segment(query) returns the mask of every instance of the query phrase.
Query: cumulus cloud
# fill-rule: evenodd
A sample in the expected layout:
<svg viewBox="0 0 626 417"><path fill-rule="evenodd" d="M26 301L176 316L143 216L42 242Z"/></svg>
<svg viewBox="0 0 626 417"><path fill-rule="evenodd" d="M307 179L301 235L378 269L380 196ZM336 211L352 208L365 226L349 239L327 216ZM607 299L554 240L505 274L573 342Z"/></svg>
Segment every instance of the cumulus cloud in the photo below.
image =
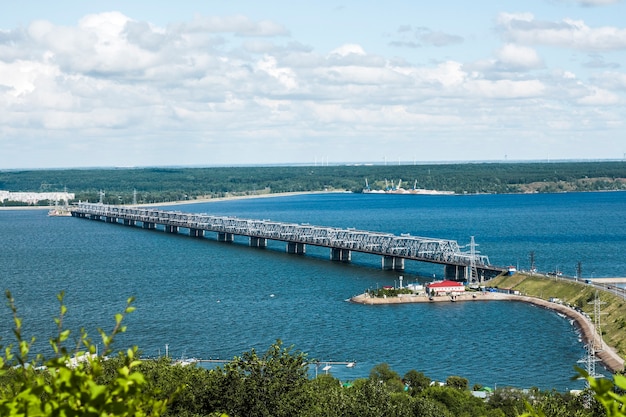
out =
<svg viewBox="0 0 626 417"><path fill-rule="evenodd" d="M417 135L432 140L451 137L478 140L503 125L519 133L553 126L575 126L581 114L598 121L589 125L600 130L620 117L592 118L624 102L626 75L613 65L595 65L605 71L586 79L573 70L551 70L531 43L516 39L531 32L539 39L548 31L568 26L561 22L540 22L531 15L501 15L500 28L512 38L475 63L449 57L417 64L402 56L392 58L369 52L370 46L356 42L335 45L322 52L291 38L288 30L276 22L251 20L245 17L196 17L190 21L162 26L110 12L85 16L73 26L59 26L44 20L33 22L22 29L0 31L0 149L36 150L53 141L59 157L77 151L86 165L121 164L223 163L225 158L238 163L256 163L310 161L316 149L331 149L339 138L348 149L348 143L358 143L374 152L379 147L365 143L393 142L399 150L412 147ZM464 39L409 25L401 30L415 44L444 46ZM106 141L109 151L94 153L92 141ZM603 62L603 55L589 53L589 61ZM11 157L5 152L0 155L0 169ZM124 143L124 162L115 150ZM343 157L358 157L349 151ZM18 140L28 145L13 146Z"/></svg>
<svg viewBox="0 0 626 417"><path fill-rule="evenodd" d="M508 69L515 70L523 70L534 69L543 67L543 62L535 50L531 48L514 44L506 44L498 50L496 55L500 65Z"/></svg>
<svg viewBox="0 0 626 417"><path fill-rule="evenodd" d="M617 50L626 49L626 28L604 27L593 28L588 26L582 20L564 19L560 21L546 21L538 20L530 13L502 13L498 16L497 23L498 27L506 41L527 45L545 45L590 51Z"/></svg>
<svg viewBox="0 0 626 417"><path fill-rule="evenodd" d="M440 31L435 31L429 28L423 27L417 27L415 28L410 25L403 25L398 28L393 40L389 42L390 46L416 48L424 46L429 46L442 47L463 42L463 38L461 36L450 34Z"/></svg>

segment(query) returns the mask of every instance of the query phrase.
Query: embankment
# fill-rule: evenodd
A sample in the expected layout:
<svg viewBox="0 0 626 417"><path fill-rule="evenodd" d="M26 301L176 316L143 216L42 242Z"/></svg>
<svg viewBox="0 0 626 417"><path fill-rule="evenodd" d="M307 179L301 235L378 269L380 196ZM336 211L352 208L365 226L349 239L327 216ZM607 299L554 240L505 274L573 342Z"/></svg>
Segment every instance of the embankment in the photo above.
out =
<svg viewBox="0 0 626 417"><path fill-rule="evenodd" d="M572 319L580 330L582 338L586 344L590 343L594 337L597 345L603 348L595 354L601 360L605 367L613 372L618 372L624 370L624 361L614 349L604 343L596 332L593 324L585 315L570 307L538 298L534 297L508 294L493 292L486 292L484 293L469 293L456 296L454 301L459 302L482 301L514 301L530 303L538 306L558 312ZM445 302L449 303L453 300L448 296L441 296L430 299L426 296L420 295L405 295L398 297L389 297L385 298L373 297L367 294L362 294L351 298L351 302L370 305L398 304L411 303L435 303Z"/></svg>

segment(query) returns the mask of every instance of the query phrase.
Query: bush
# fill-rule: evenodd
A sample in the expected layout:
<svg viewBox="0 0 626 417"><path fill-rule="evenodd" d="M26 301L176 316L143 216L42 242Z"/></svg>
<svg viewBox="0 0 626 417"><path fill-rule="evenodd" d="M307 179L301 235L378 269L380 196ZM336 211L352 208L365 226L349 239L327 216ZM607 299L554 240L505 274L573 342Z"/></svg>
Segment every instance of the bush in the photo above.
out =
<svg viewBox="0 0 626 417"><path fill-rule="evenodd" d="M5 348L0 360L0 415L6 416L158 416L165 411L168 399L156 400L144 393L145 379L136 369L141 363L137 358L137 348L128 349L125 353L120 352L118 356L119 365L113 378L105 378L103 363L107 355L112 353L111 346L116 335L127 330L122 324L125 315L133 311L132 298L128 300L124 313L115 315L115 326L110 335L99 329L104 351L101 357L96 354L96 345L92 343L85 331L81 330L79 343L74 352L70 353L64 345L70 335L70 331L63 328L63 319L67 311L63 301L64 293L59 294L60 312L59 317L54 319L58 330L56 337L49 341L55 354L53 358L44 360L41 354L31 360L28 355L35 339L26 340L22 334L22 321L19 317L12 294L7 290L6 295L13 314L14 332L17 344L17 354L12 345ZM101 382L110 379L109 383Z"/></svg>

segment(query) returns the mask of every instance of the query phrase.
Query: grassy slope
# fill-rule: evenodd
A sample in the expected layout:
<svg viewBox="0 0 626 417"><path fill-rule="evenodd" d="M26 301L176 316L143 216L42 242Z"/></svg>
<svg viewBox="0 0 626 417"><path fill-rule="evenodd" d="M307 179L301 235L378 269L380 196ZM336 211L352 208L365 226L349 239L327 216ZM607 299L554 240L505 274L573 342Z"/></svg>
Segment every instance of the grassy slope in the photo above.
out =
<svg viewBox="0 0 626 417"><path fill-rule="evenodd" d="M584 283L565 279L549 278L537 275L516 274L512 276L502 276L489 281L489 285L503 289L511 289L519 291L523 294L544 299L555 297L560 299L567 304L580 307L584 311L593 319L594 302L596 289ZM626 300L604 291L597 292L601 302L600 323L604 341L615 349L622 357L626 357Z"/></svg>

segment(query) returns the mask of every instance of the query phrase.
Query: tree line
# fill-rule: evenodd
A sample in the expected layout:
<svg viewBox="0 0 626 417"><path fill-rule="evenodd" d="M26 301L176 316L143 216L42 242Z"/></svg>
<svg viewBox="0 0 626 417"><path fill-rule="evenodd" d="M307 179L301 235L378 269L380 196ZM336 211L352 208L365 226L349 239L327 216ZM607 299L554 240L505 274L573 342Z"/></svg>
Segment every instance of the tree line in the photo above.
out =
<svg viewBox="0 0 626 417"><path fill-rule="evenodd" d="M477 163L410 165L343 165L321 166L253 166L197 168L175 167L87 169L0 171L0 190L32 192L61 191L65 189L76 194L76 200L95 202L101 199L108 204L130 204L135 198L140 204L248 194L340 190L362 192L367 181L370 188L380 190L401 184L404 189L419 188L454 192L459 194L622 190L626 190L626 161L607 162L501 163Z"/></svg>

